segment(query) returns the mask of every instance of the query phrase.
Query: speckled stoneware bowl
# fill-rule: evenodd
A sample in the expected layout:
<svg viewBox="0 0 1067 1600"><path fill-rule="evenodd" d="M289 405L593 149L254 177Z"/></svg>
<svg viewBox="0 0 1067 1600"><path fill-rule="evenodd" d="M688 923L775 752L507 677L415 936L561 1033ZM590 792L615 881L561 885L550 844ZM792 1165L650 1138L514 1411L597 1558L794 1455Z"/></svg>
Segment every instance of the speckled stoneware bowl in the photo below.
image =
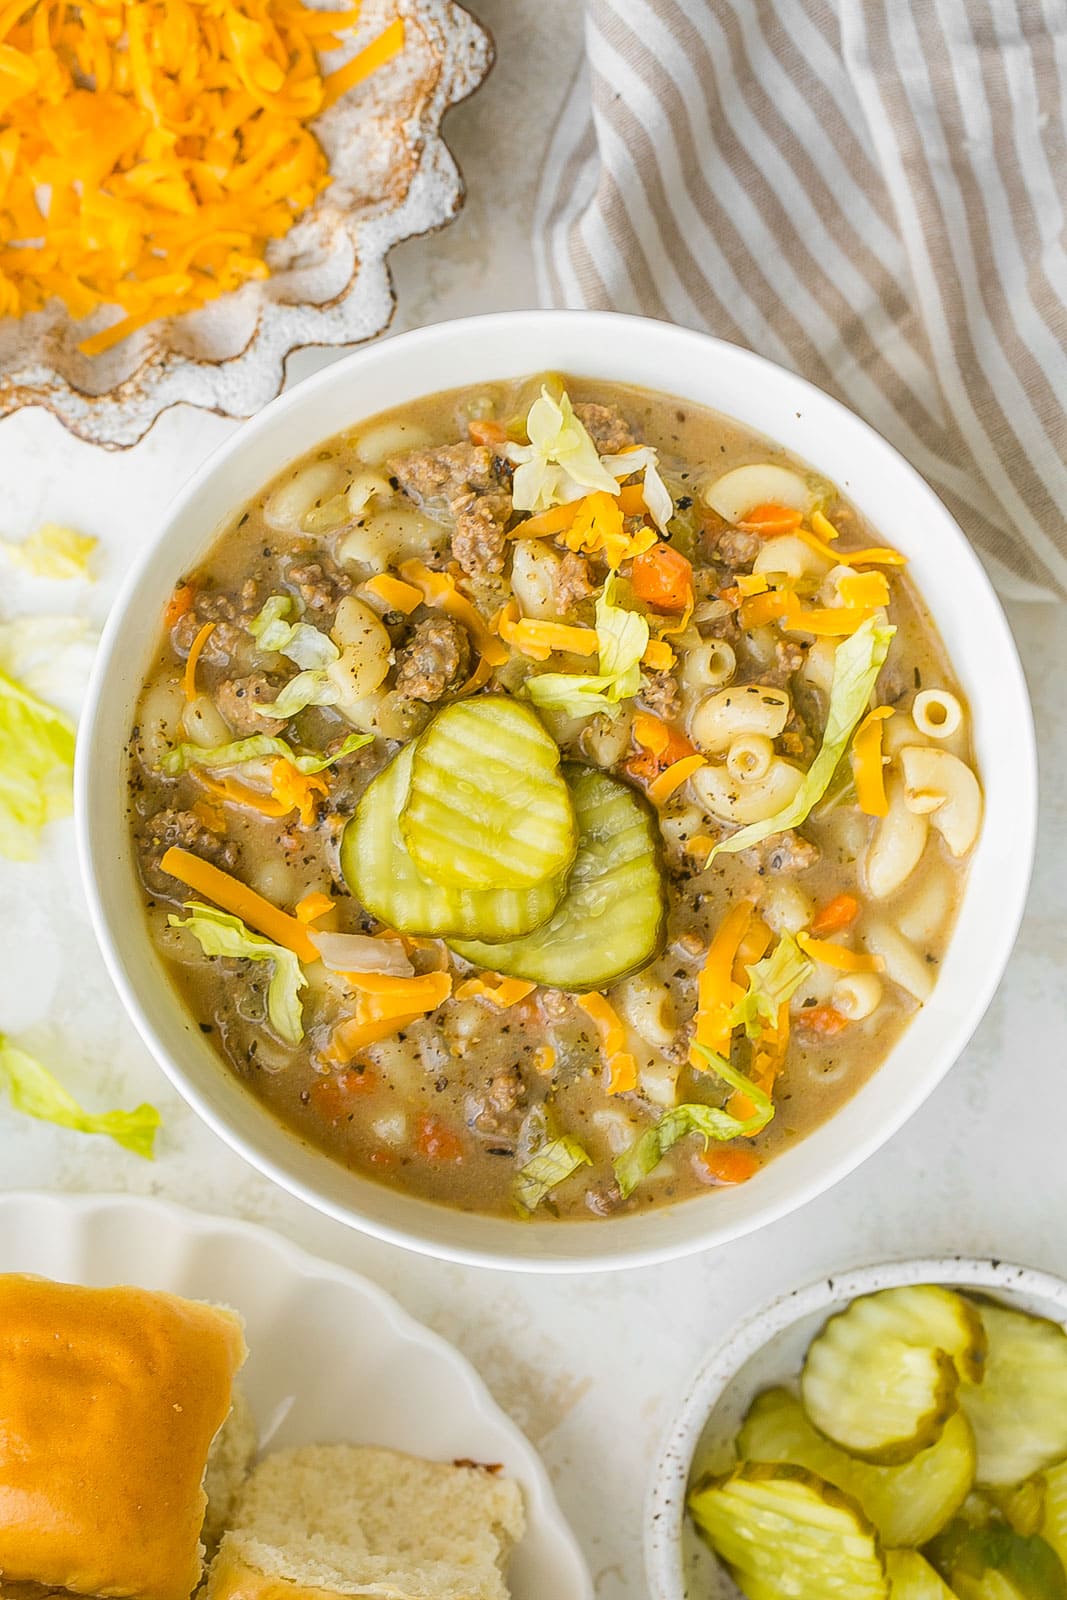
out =
<svg viewBox="0 0 1067 1600"><path fill-rule="evenodd" d="M735 1461L732 1442L753 1399L765 1389L797 1378L808 1344L829 1316L844 1309L855 1297L891 1287L932 1282L976 1291L1067 1326L1067 1283L1042 1272L994 1260L951 1257L913 1260L851 1270L829 1277L782 1297L747 1320L712 1355L689 1383L681 1410L670 1429L656 1466L646 1506L645 1551L651 1600L738 1600L739 1591L684 1512L689 1483L706 1471L728 1471Z"/></svg>
<svg viewBox="0 0 1067 1600"><path fill-rule="evenodd" d="M399 12L406 22L404 51L315 120L314 130L329 158L332 182L287 236L268 247L269 279L248 284L195 312L149 325L103 356L86 358L78 343L114 316L103 311L75 324L60 302L22 319L0 318L0 418L26 405L44 406L75 434L105 447L128 447L140 439L164 410L182 401L234 417L247 418L281 391L287 355L303 346L345 346L372 338L387 326L396 303L385 260L393 245L447 224L463 204L463 181L439 131L444 112L478 88L493 62L490 34L453 0L366 0L357 29L332 67L374 39Z"/></svg>

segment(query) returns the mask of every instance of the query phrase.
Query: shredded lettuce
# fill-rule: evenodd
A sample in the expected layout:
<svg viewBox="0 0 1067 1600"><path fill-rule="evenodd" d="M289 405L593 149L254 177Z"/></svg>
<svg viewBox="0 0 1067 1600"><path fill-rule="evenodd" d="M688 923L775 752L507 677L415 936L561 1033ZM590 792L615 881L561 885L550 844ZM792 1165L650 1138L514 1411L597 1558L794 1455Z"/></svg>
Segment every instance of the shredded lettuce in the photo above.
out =
<svg viewBox="0 0 1067 1600"><path fill-rule="evenodd" d="M199 902L185 902L185 908L191 915L184 919L172 914L167 918L170 926L189 929L206 955L272 962L273 970L268 986L267 1005L269 1019L277 1034L290 1045L298 1044L304 1036L300 992L308 983L296 953L251 932L239 918Z"/></svg>
<svg viewBox="0 0 1067 1600"><path fill-rule="evenodd" d="M334 706L342 699L342 690L326 670L305 670L299 672L283 686L274 702L259 704L256 709L263 716L288 720L309 706Z"/></svg>
<svg viewBox="0 0 1067 1600"><path fill-rule="evenodd" d="M0 541L10 560L33 576L57 580L90 577L89 562L99 542L96 538L79 533L68 527L49 522L44 524L22 542Z"/></svg>
<svg viewBox="0 0 1067 1600"><path fill-rule="evenodd" d="M248 627L262 650L284 654L301 669L322 671L340 658L340 651L327 634L307 623L287 620L297 608L292 596L274 595L269 598Z"/></svg>
<svg viewBox="0 0 1067 1600"><path fill-rule="evenodd" d="M706 1145L711 1140L725 1142L737 1137L751 1137L763 1130L773 1118L775 1110L772 1099L751 1080L731 1066L723 1057L703 1046L693 1044L710 1066L734 1090L744 1094L755 1109L750 1117L741 1119L722 1109L698 1103L684 1103L673 1108L616 1158L613 1164L616 1180L624 1199L644 1180L679 1140L691 1133L702 1134Z"/></svg>
<svg viewBox="0 0 1067 1600"><path fill-rule="evenodd" d="M36 696L76 718L90 672L98 636L82 616L53 614L33 614L0 623L0 670Z"/></svg>
<svg viewBox="0 0 1067 1600"><path fill-rule="evenodd" d="M225 768L268 757L285 759L305 775L318 773L328 768L347 755L373 741L373 734L353 733L347 737L339 748L330 756L299 754L282 738L265 735L259 735L213 747L204 747L186 743L180 744L165 755L159 765L168 776L178 776L192 767Z"/></svg>
<svg viewBox="0 0 1067 1600"><path fill-rule="evenodd" d="M0 671L0 781L0 854L15 860L28 860L34 857L39 836L47 822L70 814L73 808L72 783L75 742L75 724L64 714Z"/></svg>
<svg viewBox="0 0 1067 1600"><path fill-rule="evenodd" d="M776 1026L780 1006L788 1001L800 985L814 969L813 964L803 953L790 933L786 933L780 938L771 955L747 967L749 981L747 991L734 1006L729 1017L729 1028L744 1026L748 1039L756 1040L765 1027Z"/></svg>
<svg viewBox="0 0 1067 1600"><path fill-rule="evenodd" d="M854 729L866 710L873 686L886 659L895 628L885 623L881 614L866 621L852 635L845 638L837 648L826 723L822 744L794 799L780 811L760 821L748 825L718 842L708 855L706 865L719 853L734 853L751 847L766 838L802 823L828 788Z"/></svg>
<svg viewBox="0 0 1067 1600"><path fill-rule="evenodd" d="M657 450L650 446L642 446L636 449L609 456L601 457L601 464L615 477L620 478L631 475L639 471L643 471L643 495L646 508L660 532L666 534L674 511L673 499L659 471Z"/></svg>
<svg viewBox="0 0 1067 1600"><path fill-rule="evenodd" d="M522 1216L530 1216L545 1198L551 1189L563 1181L583 1165L591 1165L591 1159L582 1146L568 1136L561 1135L544 1144L516 1173L513 1195L515 1205Z"/></svg>
<svg viewBox="0 0 1067 1600"><path fill-rule="evenodd" d="M113 1111L99 1114L87 1113L42 1064L0 1035L0 1074L8 1089L13 1107L26 1115L80 1132L106 1135L131 1152L148 1160L153 1159L155 1134L162 1121L158 1109L145 1103L131 1111Z"/></svg>
<svg viewBox="0 0 1067 1600"><path fill-rule="evenodd" d="M534 703L546 709L560 710L571 716L580 717L603 711L612 716L618 714L620 701L638 694L642 685L640 663L649 642L649 628L645 616L614 604L616 575L611 573L596 603L596 627L599 649L599 673L595 675L552 673L527 679L525 691Z"/></svg>
<svg viewBox="0 0 1067 1600"><path fill-rule="evenodd" d="M574 499L583 493L598 490L617 496L619 484L602 464L593 440L574 412L569 396L564 391L558 403L544 386L540 397L531 406L526 422L529 445L510 444L505 449L515 467L513 482L513 503L516 510L540 511Z"/></svg>

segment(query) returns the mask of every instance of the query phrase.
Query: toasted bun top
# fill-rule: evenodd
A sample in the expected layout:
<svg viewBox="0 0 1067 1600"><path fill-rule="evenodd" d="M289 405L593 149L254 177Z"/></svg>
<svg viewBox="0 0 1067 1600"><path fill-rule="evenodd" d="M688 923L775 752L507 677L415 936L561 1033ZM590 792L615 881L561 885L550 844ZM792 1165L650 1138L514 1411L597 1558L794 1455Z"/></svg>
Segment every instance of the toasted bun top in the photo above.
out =
<svg viewBox="0 0 1067 1600"><path fill-rule="evenodd" d="M5 1580L33 1582L89 1595L138 1596L142 1600L187 1600L201 1575L199 1537L205 1503L201 1482L211 1442L229 1412L232 1381L246 1354L240 1320L232 1313L171 1295L134 1288L89 1289L18 1275L0 1275L0 1568Z"/></svg>

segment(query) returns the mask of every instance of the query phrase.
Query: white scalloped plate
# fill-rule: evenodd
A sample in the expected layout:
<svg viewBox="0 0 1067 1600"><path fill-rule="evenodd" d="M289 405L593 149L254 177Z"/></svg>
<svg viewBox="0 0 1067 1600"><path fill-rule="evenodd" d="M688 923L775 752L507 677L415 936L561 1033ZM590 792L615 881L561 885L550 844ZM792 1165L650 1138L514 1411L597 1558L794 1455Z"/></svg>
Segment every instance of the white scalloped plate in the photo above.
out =
<svg viewBox="0 0 1067 1600"><path fill-rule="evenodd" d="M442 1461L465 1458L501 1464L523 1488L529 1528L512 1561L509 1580L514 1600L592 1600L593 1588L578 1546L557 1504L543 1464L525 1437L497 1406L481 1381L455 1348L413 1320L385 1292L352 1272L312 1257L265 1230L247 1223L195 1214L153 1199L14 1193L0 1196L0 1271L22 1271L89 1285L134 1284L228 1304L243 1315L251 1354L241 1377L266 1446L280 1448L315 1442L377 1443Z"/></svg>

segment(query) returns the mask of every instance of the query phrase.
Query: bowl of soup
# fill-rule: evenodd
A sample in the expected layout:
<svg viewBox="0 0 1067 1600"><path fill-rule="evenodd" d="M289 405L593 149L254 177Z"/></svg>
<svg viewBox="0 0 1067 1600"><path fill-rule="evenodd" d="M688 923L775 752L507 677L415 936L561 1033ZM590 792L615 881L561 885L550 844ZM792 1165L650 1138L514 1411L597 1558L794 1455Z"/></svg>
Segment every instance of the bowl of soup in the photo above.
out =
<svg viewBox="0 0 1067 1600"><path fill-rule="evenodd" d="M380 1236L457 1259L555 1271L660 1260L737 1236L801 1204L850 1170L897 1129L959 1055L995 989L1019 926L1036 821L1033 734L1025 686L1007 624L970 546L924 482L869 427L805 382L740 349L650 321L588 313L512 313L420 330L351 356L273 403L209 460L168 513L110 617L90 693L77 778L80 843L95 923L116 984L147 1044L196 1110L248 1160L315 1206Z"/></svg>

